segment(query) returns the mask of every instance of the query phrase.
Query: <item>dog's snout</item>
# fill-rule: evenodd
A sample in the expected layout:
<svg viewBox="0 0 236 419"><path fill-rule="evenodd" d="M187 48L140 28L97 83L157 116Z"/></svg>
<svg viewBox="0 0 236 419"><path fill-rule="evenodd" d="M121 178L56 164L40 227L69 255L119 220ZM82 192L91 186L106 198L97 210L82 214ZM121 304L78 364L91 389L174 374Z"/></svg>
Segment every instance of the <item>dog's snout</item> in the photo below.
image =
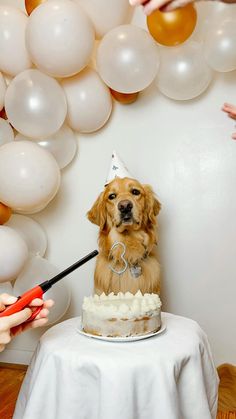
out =
<svg viewBox="0 0 236 419"><path fill-rule="evenodd" d="M118 207L119 211L123 214L127 214L127 213L131 212L131 211L133 207L133 205L131 201L127 200L123 200L119 202Z"/></svg>

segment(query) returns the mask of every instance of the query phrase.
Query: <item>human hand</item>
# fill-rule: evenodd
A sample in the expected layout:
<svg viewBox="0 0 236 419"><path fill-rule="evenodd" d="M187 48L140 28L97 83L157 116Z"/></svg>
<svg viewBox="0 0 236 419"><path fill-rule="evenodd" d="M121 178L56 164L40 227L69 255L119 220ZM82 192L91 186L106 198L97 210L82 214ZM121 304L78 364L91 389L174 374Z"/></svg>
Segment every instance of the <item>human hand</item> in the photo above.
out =
<svg viewBox="0 0 236 419"><path fill-rule="evenodd" d="M49 308L53 306L54 302L51 300L44 301L40 299L34 299L30 304L30 308L26 308L17 313L4 317L0 318L0 353L4 350L6 345L10 342L12 338L20 333L29 329L38 327L46 325L48 318ZM13 296L6 294L0 294L0 311L3 311L7 306L12 304L16 302L17 298ZM33 321L25 323L31 316L34 309L43 304L43 308Z"/></svg>
<svg viewBox="0 0 236 419"><path fill-rule="evenodd" d="M135 6L143 6L143 10L146 15L149 15L156 10L160 9L165 12L172 11L178 8L183 7L189 3L190 3L194 0L171 0L173 1L167 0L129 0L130 5Z"/></svg>
<svg viewBox="0 0 236 419"><path fill-rule="evenodd" d="M222 108L222 112L223 111L228 114L229 117L236 120L236 106L228 103L224 103L224 104ZM236 140L236 132L232 134L232 139Z"/></svg>

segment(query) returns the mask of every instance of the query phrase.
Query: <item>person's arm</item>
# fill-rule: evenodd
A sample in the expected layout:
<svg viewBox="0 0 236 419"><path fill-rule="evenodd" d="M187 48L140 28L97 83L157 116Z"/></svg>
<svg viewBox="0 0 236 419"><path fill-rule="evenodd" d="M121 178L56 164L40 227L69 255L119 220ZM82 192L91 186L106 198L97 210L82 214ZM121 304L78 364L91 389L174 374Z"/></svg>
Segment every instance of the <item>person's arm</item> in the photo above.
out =
<svg viewBox="0 0 236 419"><path fill-rule="evenodd" d="M156 10L161 9L163 9L163 11L171 11L184 6L189 3L193 1L194 0L175 0L171 1L167 0L129 0L129 3L133 6L143 6L143 10L146 15L149 15Z"/></svg>
<svg viewBox="0 0 236 419"><path fill-rule="evenodd" d="M12 315L0 318L0 353L4 350L6 345L10 342L12 338L20 333L29 329L38 327L46 325L48 320L49 308L53 306L54 302L51 300L44 301L40 299L36 299L31 302L30 307ZM6 306L13 304L17 299L16 297L5 294L0 294L0 311L4 310ZM30 317L36 307L43 305L43 307L39 314L36 316L35 320L25 323Z"/></svg>
<svg viewBox="0 0 236 419"><path fill-rule="evenodd" d="M234 119L235 121L236 119L236 106L231 104L225 103L224 104L222 108L222 111L226 112L230 118ZM232 139L236 140L236 132L232 134Z"/></svg>
<svg viewBox="0 0 236 419"><path fill-rule="evenodd" d="M193 2L193 0L141 0L129 0L129 3L133 6L138 6L142 5L143 6L143 10L146 15L150 15L153 12L158 9L162 9L164 11L172 11L176 9L184 6L188 4ZM227 3L236 3L236 0L221 0L222 2Z"/></svg>

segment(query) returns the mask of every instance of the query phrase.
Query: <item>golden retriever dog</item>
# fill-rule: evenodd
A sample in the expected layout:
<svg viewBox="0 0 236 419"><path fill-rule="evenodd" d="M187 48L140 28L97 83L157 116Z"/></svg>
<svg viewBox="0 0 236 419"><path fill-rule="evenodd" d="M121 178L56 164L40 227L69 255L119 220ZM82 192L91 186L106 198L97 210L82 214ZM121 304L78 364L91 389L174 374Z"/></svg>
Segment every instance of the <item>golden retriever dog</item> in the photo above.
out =
<svg viewBox="0 0 236 419"><path fill-rule="evenodd" d="M160 267L156 256L157 240L157 222L156 217L160 210L161 206L154 194L152 188L148 185L142 185L137 180L130 178L119 178L117 177L105 187L104 191L99 196L87 215L89 220L100 227L98 240L99 248L99 253L96 264L94 281L95 293L99 294L103 293L108 294L111 292L115 293L128 291L134 294L139 290L143 293L160 293Z"/></svg>

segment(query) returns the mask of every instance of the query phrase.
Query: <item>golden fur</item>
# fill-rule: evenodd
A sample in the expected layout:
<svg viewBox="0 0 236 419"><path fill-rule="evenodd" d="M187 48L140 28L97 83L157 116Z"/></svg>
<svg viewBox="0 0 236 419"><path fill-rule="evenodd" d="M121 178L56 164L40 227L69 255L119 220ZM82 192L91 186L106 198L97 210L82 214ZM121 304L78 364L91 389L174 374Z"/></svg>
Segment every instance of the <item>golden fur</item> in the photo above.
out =
<svg viewBox="0 0 236 419"><path fill-rule="evenodd" d="M140 289L142 293L160 293L160 268L156 254L157 235L156 231L157 223L156 217L160 210L161 206L149 185L142 185L136 180L129 178L115 178L112 182L107 185L104 190L99 196L93 206L88 213L88 219L100 227L98 243L99 243L99 254L97 258L94 281L95 283L95 292L99 294L103 292L107 294L111 292L115 293L128 291L135 293ZM111 253L111 247L116 242L122 242L126 247L125 258L128 263L128 268L124 273L120 274L115 273L109 268L110 264L116 270L121 270L124 266L122 259L123 248L119 244ZM141 270L141 275L136 278L132 275L130 269L134 266L138 266Z"/></svg>

